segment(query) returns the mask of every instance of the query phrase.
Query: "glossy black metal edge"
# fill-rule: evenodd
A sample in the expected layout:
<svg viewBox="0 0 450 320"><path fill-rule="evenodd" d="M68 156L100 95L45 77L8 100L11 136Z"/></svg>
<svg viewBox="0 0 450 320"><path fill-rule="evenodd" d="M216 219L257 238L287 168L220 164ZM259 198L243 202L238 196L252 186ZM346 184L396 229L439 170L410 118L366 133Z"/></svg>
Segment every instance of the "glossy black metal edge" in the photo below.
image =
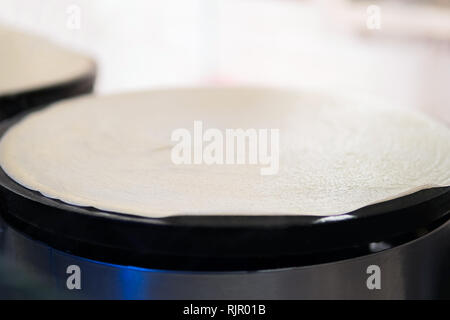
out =
<svg viewBox="0 0 450 320"><path fill-rule="evenodd" d="M12 94L0 96L0 120L4 120L31 109L41 106L47 105L56 101L77 96L79 95L91 93L94 88L96 77L96 66L92 61L92 68L86 73L76 78L64 82Z"/></svg>
<svg viewBox="0 0 450 320"><path fill-rule="evenodd" d="M116 263L169 269L188 268L192 270L221 268L232 269L271 267L284 267L320 261L328 261L365 253L364 248L370 242L384 241L399 243L399 239L412 239L438 221L448 220L450 210L450 187L426 189L407 196L365 207L345 215L324 217L299 216L185 216L166 218L147 218L98 210L94 208L78 207L45 197L16 183L0 169L0 200L2 212L6 219L19 226L22 231L59 249L90 258ZM12 125L22 118L17 117L1 124L0 136Z"/></svg>

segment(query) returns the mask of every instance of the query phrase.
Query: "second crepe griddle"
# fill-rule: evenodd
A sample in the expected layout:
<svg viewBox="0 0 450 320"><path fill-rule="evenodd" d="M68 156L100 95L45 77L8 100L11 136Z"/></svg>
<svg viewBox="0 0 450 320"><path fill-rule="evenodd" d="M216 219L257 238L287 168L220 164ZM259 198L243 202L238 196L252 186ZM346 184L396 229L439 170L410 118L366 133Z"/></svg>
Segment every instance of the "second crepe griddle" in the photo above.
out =
<svg viewBox="0 0 450 320"><path fill-rule="evenodd" d="M50 83L46 82L41 84L6 92L0 92L0 120L6 119L27 110L40 106L46 105L59 100L76 96L83 94L92 93L96 77L96 66L94 62L88 58L80 55L80 59L84 59L88 62L90 67L76 75L64 77L65 79L56 80ZM33 41L37 42L42 46L46 45L49 48L56 47L58 51L61 49L53 44L33 35L23 34L21 32L7 29L0 26L0 31L18 35L20 39L27 39L22 41ZM44 55L38 49L38 52L33 51L25 52L24 54L34 55L39 54ZM20 59L17 61L11 61L12 64L20 63ZM8 42L2 44L8 49ZM45 55L39 58L45 59ZM30 69L30 72L34 72L34 69ZM53 62L49 61L50 65Z"/></svg>

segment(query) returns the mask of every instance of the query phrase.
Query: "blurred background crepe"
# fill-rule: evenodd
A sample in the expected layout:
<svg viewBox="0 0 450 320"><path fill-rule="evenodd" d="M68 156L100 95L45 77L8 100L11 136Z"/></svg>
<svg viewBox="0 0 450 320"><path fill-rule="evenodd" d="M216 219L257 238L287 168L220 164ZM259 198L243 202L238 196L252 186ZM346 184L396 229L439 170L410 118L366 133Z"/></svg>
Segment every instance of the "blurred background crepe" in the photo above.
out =
<svg viewBox="0 0 450 320"><path fill-rule="evenodd" d="M21 32L11 28L0 26L0 121L24 111L62 99L92 92L96 73L94 61L86 56L64 48L42 37L36 36L26 32Z"/></svg>
<svg viewBox="0 0 450 320"><path fill-rule="evenodd" d="M23 92L27 92L70 82L80 78L87 77L95 71L94 62L89 58L58 46L41 37L37 37L32 35L6 28L0 28L1 50L2 53L0 63L0 67L2 71L0 74L0 96L17 95Z"/></svg>
<svg viewBox="0 0 450 320"><path fill-rule="evenodd" d="M143 88L206 84L226 85L253 84L298 87L307 86L368 92L393 102L393 106L400 105L422 110L445 122L450 124L450 89L450 8L448 0L425 1L378 1L344 0L333 1L313 0L229 0L225 1L207 0L177 0L165 1L132 0L127 2L104 0L46 0L35 2L24 0L1 0L0 22L39 34L72 48L86 52L97 59L100 71L97 92L106 93ZM372 29L367 26L374 12L367 8L376 5L380 10L380 29Z"/></svg>

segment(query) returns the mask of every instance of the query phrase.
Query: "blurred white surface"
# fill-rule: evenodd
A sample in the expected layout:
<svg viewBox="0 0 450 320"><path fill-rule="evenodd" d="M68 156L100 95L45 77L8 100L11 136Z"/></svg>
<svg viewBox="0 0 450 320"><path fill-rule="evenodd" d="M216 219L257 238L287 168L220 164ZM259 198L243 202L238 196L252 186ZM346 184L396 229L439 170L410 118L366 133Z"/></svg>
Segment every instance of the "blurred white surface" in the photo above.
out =
<svg viewBox="0 0 450 320"><path fill-rule="evenodd" d="M146 0L121 1L117 0L0 0L0 22L43 35L68 46L91 54L98 62L100 72L96 91L102 93L166 86L189 86L201 84L256 84L299 87L310 86L336 90L364 91L390 101L394 104L421 109L450 124L450 38L445 37L445 29L436 40L432 36L415 39L413 29L408 37L392 37L389 29L369 30L365 27L366 10L350 10L347 2L313 1L261 0L168 0L164 1ZM382 14L392 16L391 9L381 2L380 6Z"/></svg>

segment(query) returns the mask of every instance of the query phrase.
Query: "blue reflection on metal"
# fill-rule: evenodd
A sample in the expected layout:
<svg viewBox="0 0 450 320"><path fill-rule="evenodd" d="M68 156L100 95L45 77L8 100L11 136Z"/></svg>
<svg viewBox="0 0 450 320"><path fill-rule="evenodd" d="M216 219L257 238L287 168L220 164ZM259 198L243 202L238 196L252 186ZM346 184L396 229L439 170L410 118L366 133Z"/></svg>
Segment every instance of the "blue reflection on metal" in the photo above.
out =
<svg viewBox="0 0 450 320"><path fill-rule="evenodd" d="M129 269L124 267L119 274L119 281L120 283L119 288L121 296L121 299L128 300L135 300L144 299L144 297L148 297L146 294L150 288L147 286L147 282L145 278L135 270Z"/></svg>
<svg viewBox="0 0 450 320"><path fill-rule="evenodd" d="M96 264L98 264L115 268L131 270L143 272L148 272L169 273L174 272L178 273L179 272L167 270L153 269L139 267L131 266L120 265L109 263L104 262L90 259L78 256L74 256L66 253L63 254L73 257L77 257L75 258L88 262Z"/></svg>
<svg viewBox="0 0 450 320"><path fill-rule="evenodd" d="M115 293L120 299L127 300L131 300L152 299L152 283L155 279L152 277L148 277L148 273L171 273L177 271L172 271L153 269L149 269L140 267L119 265L90 259L81 257L77 257L77 258L86 262L100 265L114 268L117 273L117 287L116 285L117 290Z"/></svg>
<svg viewBox="0 0 450 320"><path fill-rule="evenodd" d="M113 268L115 269L116 289L113 295L117 298L124 300L132 300L151 299L152 283L154 281L153 277L148 277L148 273L169 273L175 271L170 271L154 269L149 269L140 267L119 265L76 256L76 258L85 262L99 265ZM73 258L74 256L64 253L66 255Z"/></svg>

